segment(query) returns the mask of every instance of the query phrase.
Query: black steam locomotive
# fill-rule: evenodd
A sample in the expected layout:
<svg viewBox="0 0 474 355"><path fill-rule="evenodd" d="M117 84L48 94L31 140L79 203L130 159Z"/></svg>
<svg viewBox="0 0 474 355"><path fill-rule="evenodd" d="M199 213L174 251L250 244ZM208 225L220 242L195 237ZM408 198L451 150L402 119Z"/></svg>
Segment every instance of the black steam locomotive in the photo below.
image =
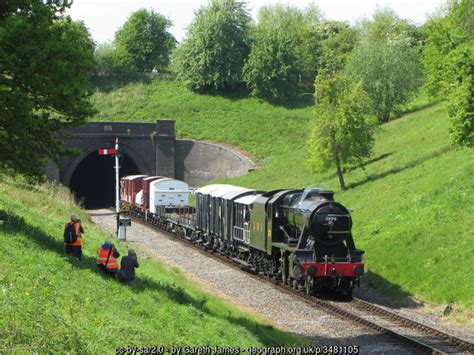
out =
<svg viewBox="0 0 474 355"><path fill-rule="evenodd" d="M127 208L131 213L187 239L247 264L259 272L278 278L284 283L300 289L305 289L307 293L314 294L321 290L332 290L349 296L365 270L362 259L363 251L356 249L351 233L352 221L349 211L341 204L334 200L334 192L311 188L300 190L276 190L268 192L255 190L229 185L208 185L195 191L196 203L195 209L187 206L155 206L154 213L140 205L125 202L128 196L122 196L123 202L128 204Z"/></svg>

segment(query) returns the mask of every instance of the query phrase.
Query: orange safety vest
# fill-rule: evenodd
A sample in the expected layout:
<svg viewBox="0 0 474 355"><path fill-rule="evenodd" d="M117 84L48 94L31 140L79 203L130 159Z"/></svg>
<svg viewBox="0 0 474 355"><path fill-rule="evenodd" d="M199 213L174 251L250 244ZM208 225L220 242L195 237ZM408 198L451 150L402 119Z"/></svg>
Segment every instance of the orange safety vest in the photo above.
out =
<svg viewBox="0 0 474 355"><path fill-rule="evenodd" d="M103 265L108 269L118 269L119 267L117 259L113 256L115 247L111 247L111 249L103 249L102 246L97 249L97 253L99 257L98 264L102 264ZM109 255L109 251L110 253L110 258ZM108 258L108 262L107 262L107 258ZM106 261L108 265L106 265Z"/></svg>
<svg viewBox="0 0 474 355"><path fill-rule="evenodd" d="M76 232L77 238L75 242L71 243L65 243L66 245L73 246L81 246L82 244L81 231L81 226L79 222L75 222L71 221L69 223L65 225L65 229L66 228L68 224L72 224L74 227Z"/></svg>

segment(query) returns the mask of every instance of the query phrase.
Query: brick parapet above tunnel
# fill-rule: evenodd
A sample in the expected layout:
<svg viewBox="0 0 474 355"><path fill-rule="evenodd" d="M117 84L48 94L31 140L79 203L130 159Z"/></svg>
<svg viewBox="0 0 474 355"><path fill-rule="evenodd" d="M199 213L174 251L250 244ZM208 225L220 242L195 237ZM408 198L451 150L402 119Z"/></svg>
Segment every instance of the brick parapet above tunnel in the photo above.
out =
<svg viewBox="0 0 474 355"><path fill-rule="evenodd" d="M84 136L91 137L95 136L108 137L106 136L115 137L124 137L124 136L140 138L152 138L156 133L157 124L153 123L139 122L140 123L130 122L90 122L85 125L65 131L65 136L83 137Z"/></svg>

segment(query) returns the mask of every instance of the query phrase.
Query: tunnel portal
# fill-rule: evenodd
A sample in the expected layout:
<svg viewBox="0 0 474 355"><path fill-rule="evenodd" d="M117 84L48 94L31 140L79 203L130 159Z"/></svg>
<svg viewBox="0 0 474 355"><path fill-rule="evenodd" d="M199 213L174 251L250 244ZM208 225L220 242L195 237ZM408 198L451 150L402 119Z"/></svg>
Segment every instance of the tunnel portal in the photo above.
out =
<svg viewBox="0 0 474 355"><path fill-rule="evenodd" d="M112 156L97 156L97 149L112 148L118 137L120 150L123 154L121 176L136 174L156 175L179 179L187 182L192 186L201 186L211 180L238 176L255 169L254 163L247 157L230 148L214 143L176 139L174 120L158 120L154 123L148 122L89 122L82 126L66 130L61 138L66 149L78 150L83 152L81 156L64 156L59 163L49 162L45 172L49 180L59 182L71 189L87 208L113 206L115 191L114 164Z"/></svg>
<svg viewBox="0 0 474 355"><path fill-rule="evenodd" d="M87 209L95 209L115 206L115 168L114 170L115 158L111 155L101 156L95 151L85 157L79 164L72 175L69 186L77 201L81 203ZM130 157L123 153L120 159L120 177L128 175L141 174L140 170Z"/></svg>

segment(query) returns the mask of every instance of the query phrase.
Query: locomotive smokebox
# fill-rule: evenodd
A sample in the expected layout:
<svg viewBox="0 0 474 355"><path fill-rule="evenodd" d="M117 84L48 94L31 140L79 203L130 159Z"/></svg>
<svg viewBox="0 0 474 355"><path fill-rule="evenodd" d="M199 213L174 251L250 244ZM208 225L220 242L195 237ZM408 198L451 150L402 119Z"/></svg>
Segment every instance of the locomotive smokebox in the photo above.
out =
<svg viewBox="0 0 474 355"><path fill-rule="evenodd" d="M350 215L347 209L339 203L330 201L322 201L314 210L310 219L310 228L312 233L321 244L334 245L340 243L348 237L351 229L351 220Z"/></svg>

